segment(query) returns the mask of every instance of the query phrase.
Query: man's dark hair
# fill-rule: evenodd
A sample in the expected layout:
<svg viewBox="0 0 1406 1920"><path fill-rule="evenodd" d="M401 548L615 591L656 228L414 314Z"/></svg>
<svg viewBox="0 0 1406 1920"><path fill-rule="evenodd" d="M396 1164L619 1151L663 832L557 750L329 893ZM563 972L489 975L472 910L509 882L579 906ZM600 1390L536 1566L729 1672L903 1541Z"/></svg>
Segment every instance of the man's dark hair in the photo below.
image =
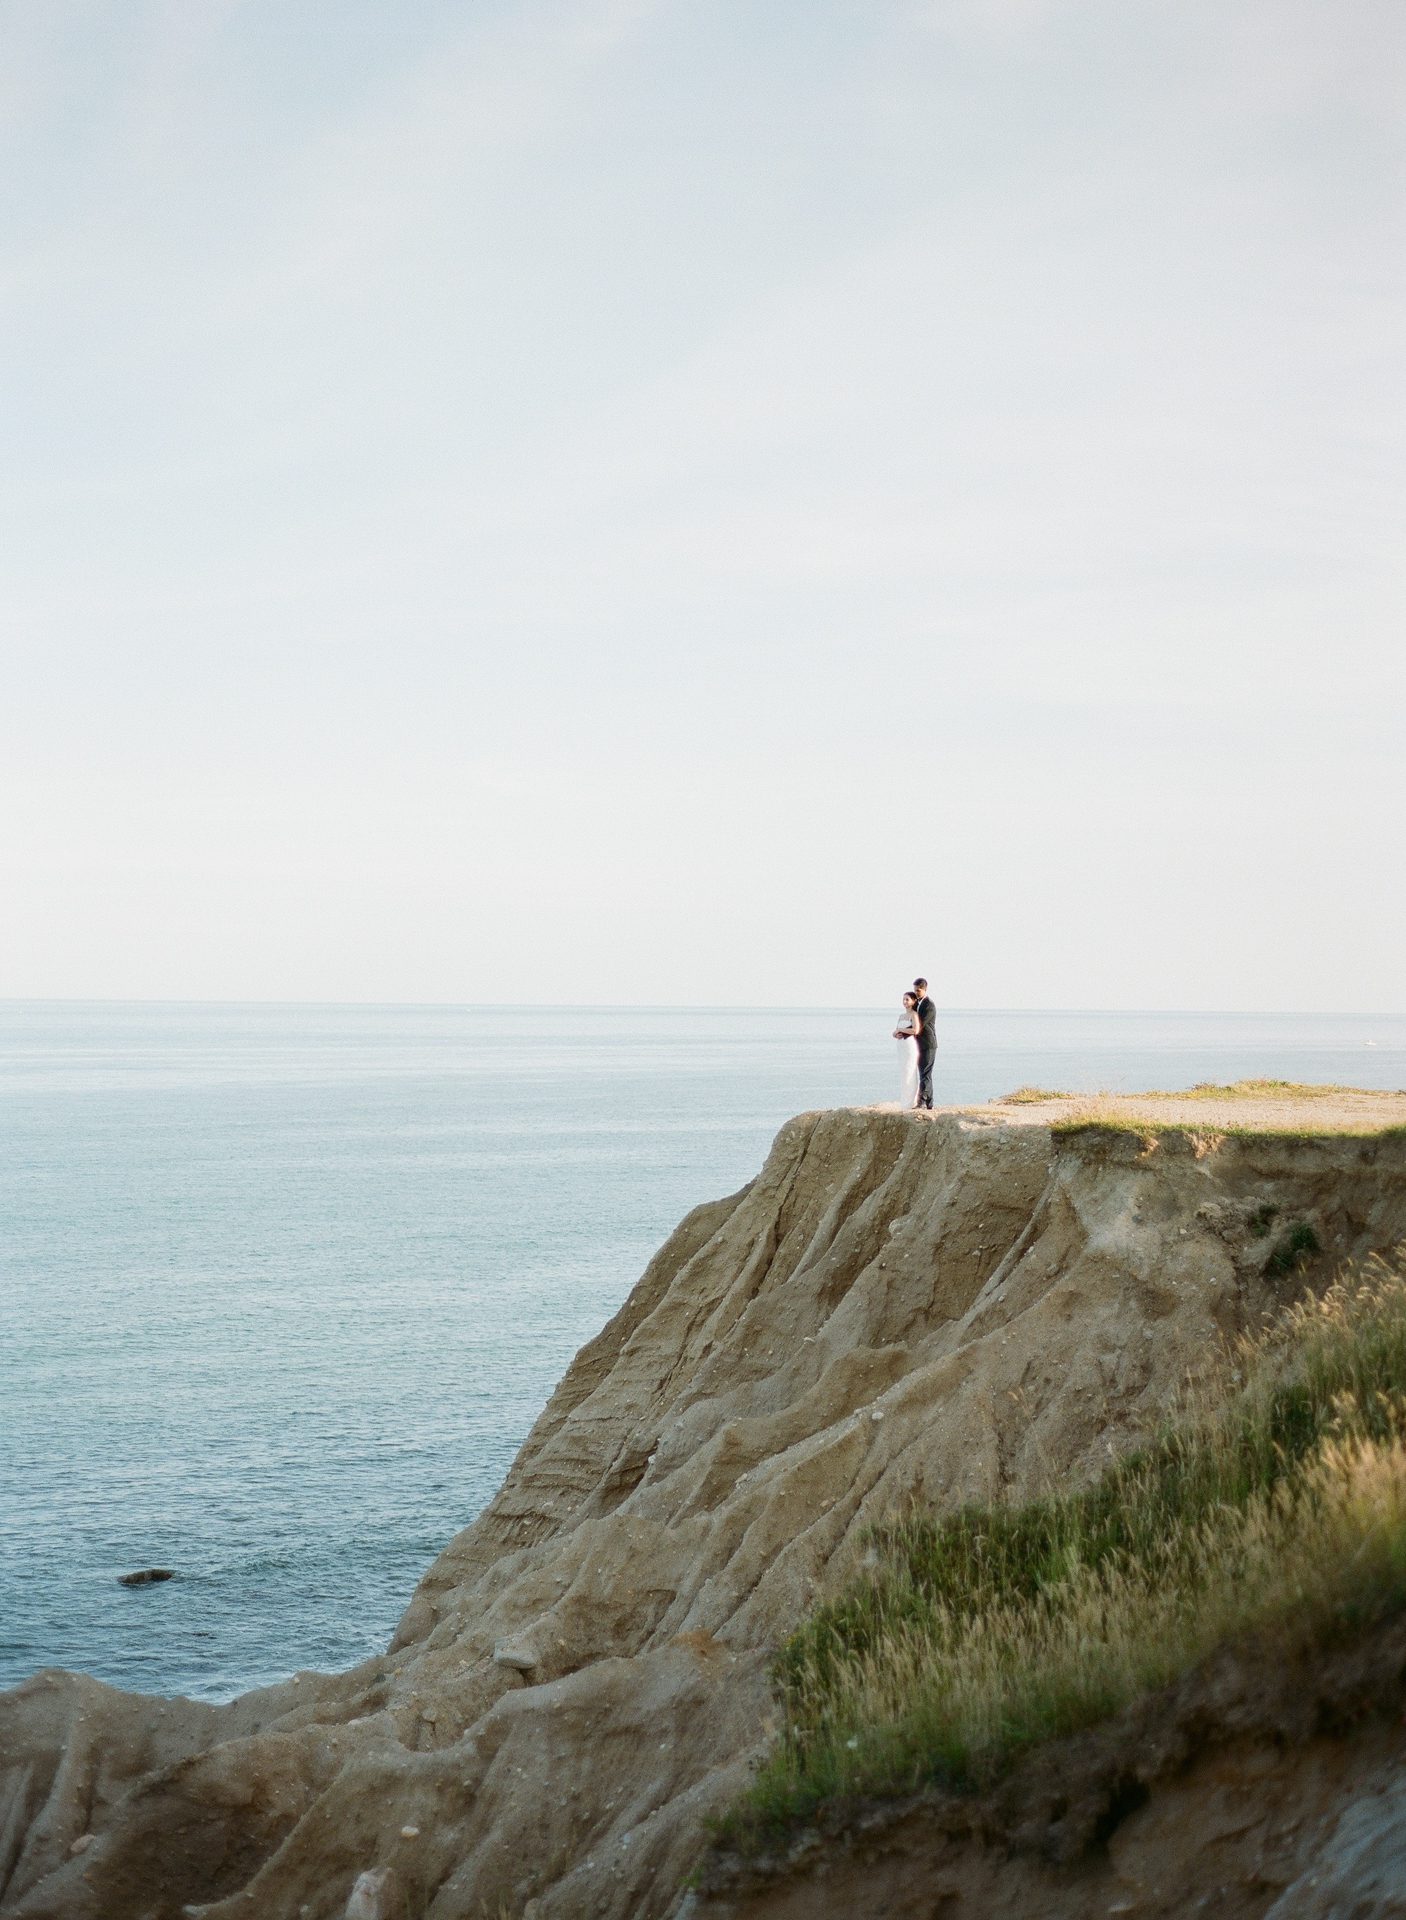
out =
<svg viewBox="0 0 1406 1920"><path fill-rule="evenodd" d="M928 983L926 979L920 977L914 980L913 984L916 989L926 990Z"/></svg>

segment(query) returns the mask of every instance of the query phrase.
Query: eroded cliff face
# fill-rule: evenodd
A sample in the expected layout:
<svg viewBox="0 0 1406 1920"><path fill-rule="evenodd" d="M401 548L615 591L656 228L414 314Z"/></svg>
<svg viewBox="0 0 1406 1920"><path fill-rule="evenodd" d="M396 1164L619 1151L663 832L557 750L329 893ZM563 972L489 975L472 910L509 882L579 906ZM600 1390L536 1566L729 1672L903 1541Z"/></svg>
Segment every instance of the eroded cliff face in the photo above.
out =
<svg viewBox="0 0 1406 1920"><path fill-rule="evenodd" d="M1265 1212L1311 1224L1322 1247L1316 1274L1406 1239L1406 1142L1399 1138L1146 1138L1095 1131L1062 1139L1011 1116L842 1110L800 1117L784 1128L755 1183L690 1215L661 1250L619 1313L573 1362L493 1502L429 1569L386 1656L338 1677L306 1675L219 1708L125 1695L81 1677L49 1672L0 1699L0 1912L62 1920L165 1920L197 1908L211 1920L340 1920L358 1874L390 1868L385 1910L448 1920L523 1914L542 1920L669 1915L704 1843L703 1819L735 1796L773 1724L766 1663L779 1638L863 1556L865 1528L914 1497L939 1506L1085 1477L1154 1422L1187 1380L1219 1365L1224 1337L1245 1329L1315 1273L1269 1279Z"/></svg>

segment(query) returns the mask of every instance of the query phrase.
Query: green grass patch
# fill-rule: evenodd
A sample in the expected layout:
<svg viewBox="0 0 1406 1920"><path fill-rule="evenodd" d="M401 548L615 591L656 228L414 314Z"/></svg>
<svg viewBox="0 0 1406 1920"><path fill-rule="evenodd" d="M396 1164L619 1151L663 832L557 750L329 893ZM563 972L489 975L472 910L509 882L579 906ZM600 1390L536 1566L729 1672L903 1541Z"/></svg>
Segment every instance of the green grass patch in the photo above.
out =
<svg viewBox="0 0 1406 1920"><path fill-rule="evenodd" d="M1302 1221L1292 1222L1272 1250L1265 1266L1266 1273L1277 1277L1294 1273L1322 1249L1316 1232L1309 1223Z"/></svg>
<svg viewBox="0 0 1406 1920"><path fill-rule="evenodd" d="M1232 1083L1197 1083L1190 1089L1172 1096L1179 1099L1224 1101L1241 1099L1252 1100L1275 1099L1312 1100L1334 1098L1367 1090L1331 1083L1295 1083L1277 1079L1245 1079Z"/></svg>
<svg viewBox="0 0 1406 1920"><path fill-rule="evenodd" d="M1295 1309L1270 1336L1239 1354L1220 1413L1189 1413L1081 1492L1015 1505L972 1505L945 1516L916 1511L872 1533L873 1568L804 1623L782 1649L773 1668L785 1726L745 1800L719 1825L719 1838L746 1852L777 1842L828 1804L906 1793L927 1784L962 1789L989 1783L1033 1745L1097 1723L1239 1636L1274 1632L1300 1650L1354 1635L1406 1601L1406 1278L1381 1267Z"/></svg>
<svg viewBox="0 0 1406 1920"><path fill-rule="evenodd" d="M1246 1079L1232 1083L1197 1083L1189 1089L1150 1091L1128 1095L1105 1092L1087 1096L1090 1100L1168 1100L1223 1103L1238 1101L1312 1101L1332 1099L1372 1091L1333 1083L1298 1083L1275 1079ZM999 1098L998 1104L1034 1104L1079 1097L1068 1092L1024 1085Z"/></svg>
<svg viewBox="0 0 1406 1920"><path fill-rule="evenodd" d="M1335 1084L1310 1084L1271 1079L1248 1079L1232 1083L1199 1083L1186 1091L1077 1095L1026 1084L1000 1097L996 1104L1021 1106L1057 1103L1079 1103L1051 1122L1051 1133L1061 1137L1098 1132L1137 1136L1149 1141L1172 1134L1247 1140L1275 1139L1298 1143L1343 1136L1379 1139L1406 1135L1406 1122L1381 1126L1363 1125L1348 1113L1317 1122L1280 1126L1268 1120L1236 1124L1221 1117L1199 1121L1195 1116L1196 1105L1309 1104L1352 1096L1377 1100L1403 1097ZM1139 1103L1174 1103L1176 1111L1159 1115L1137 1110Z"/></svg>
<svg viewBox="0 0 1406 1920"><path fill-rule="evenodd" d="M1050 1133L1055 1138L1066 1139L1081 1135L1111 1134L1136 1136L1149 1142L1175 1136L1260 1143L1272 1141L1298 1145L1321 1143L1327 1140L1357 1140L1379 1142L1406 1137L1406 1123L1366 1127L1348 1122L1314 1126L1244 1125L1140 1115L1110 1106L1089 1107L1050 1122ZM1167 1099L1181 1096L1156 1096Z"/></svg>

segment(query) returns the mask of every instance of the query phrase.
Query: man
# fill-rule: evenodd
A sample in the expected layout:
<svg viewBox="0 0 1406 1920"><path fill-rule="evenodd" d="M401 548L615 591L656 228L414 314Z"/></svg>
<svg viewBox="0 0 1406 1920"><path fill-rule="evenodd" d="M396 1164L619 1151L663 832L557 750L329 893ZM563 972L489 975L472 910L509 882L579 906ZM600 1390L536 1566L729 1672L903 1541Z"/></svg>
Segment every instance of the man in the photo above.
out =
<svg viewBox="0 0 1406 1920"><path fill-rule="evenodd" d="M918 998L914 1011L919 1021L918 1046L919 1084L917 1107L929 1110L933 1108L932 1072L935 1053L937 1048L935 1007L928 995L928 981L921 977L914 980L913 989Z"/></svg>

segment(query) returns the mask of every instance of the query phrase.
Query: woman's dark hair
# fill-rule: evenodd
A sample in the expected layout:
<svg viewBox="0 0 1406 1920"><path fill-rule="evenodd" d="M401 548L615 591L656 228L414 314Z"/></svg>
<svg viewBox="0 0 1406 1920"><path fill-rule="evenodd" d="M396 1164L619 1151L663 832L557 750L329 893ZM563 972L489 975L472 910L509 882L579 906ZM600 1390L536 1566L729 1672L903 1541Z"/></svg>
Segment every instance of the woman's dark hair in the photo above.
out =
<svg viewBox="0 0 1406 1920"><path fill-rule="evenodd" d="M902 998L904 1002L916 1002L917 995L910 989L903 994Z"/></svg>

